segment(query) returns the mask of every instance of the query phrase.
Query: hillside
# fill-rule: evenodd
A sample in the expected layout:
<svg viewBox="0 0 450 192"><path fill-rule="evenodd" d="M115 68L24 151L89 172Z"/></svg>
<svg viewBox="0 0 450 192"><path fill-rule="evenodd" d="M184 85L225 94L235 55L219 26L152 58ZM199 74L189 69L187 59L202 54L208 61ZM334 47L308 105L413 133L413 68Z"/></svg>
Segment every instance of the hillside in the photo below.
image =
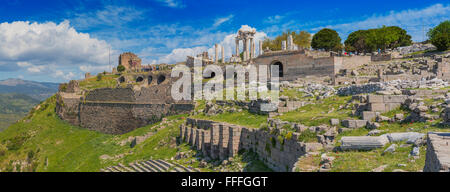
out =
<svg viewBox="0 0 450 192"><path fill-rule="evenodd" d="M155 124L143 127L122 135L110 135L84 129L69 124L59 119L54 111L55 105L55 97L53 96L37 106L22 120L12 125L0 134L0 172L22 171L55 172L96 172L103 168L120 163L124 164L151 159L164 159L171 160L181 152L186 156L177 163L198 168L194 151L186 144L177 144L177 138L179 134L179 126L188 115L170 116ZM247 166L248 170L267 170L262 163L256 161L251 166ZM140 136L147 136L148 138L135 146L131 147L132 139ZM254 158L251 154L245 154L240 158ZM203 167L201 171L212 171L212 167ZM238 163L242 163L239 159L235 158Z"/></svg>
<svg viewBox="0 0 450 192"><path fill-rule="evenodd" d="M11 124L18 120L23 118L30 110L32 107L39 103L39 101L31 97L26 95L13 93L8 93L10 94L0 94L0 131L1 131L5 129Z"/></svg>
<svg viewBox="0 0 450 192"><path fill-rule="evenodd" d="M0 93L18 93L27 95L35 99L40 101L44 100L52 95L57 92L59 84L58 83L40 82L31 81L18 79L8 79L4 80L0 80Z"/></svg>

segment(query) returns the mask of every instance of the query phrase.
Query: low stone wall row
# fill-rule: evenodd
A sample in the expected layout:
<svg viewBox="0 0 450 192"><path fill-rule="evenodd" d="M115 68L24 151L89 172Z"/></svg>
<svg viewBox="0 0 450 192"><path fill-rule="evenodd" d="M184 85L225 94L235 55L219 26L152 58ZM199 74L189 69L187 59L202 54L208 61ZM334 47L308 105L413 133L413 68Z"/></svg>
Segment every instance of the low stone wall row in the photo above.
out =
<svg viewBox="0 0 450 192"><path fill-rule="evenodd" d="M437 133L429 132L427 139L427 148L425 166L423 172L450 172L450 133Z"/></svg>
<svg viewBox="0 0 450 192"><path fill-rule="evenodd" d="M269 167L273 170L281 172L292 171L299 157L305 155L308 150L308 145L298 141L298 133L293 133L291 139L284 139L283 144L278 141L276 136L272 135L268 132L260 129L253 129L231 124L214 122L214 121L194 119L187 118L186 123L180 126L180 135L181 139L203 153L203 155L208 156L214 159L219 159L223 160L237 155L239 151L243 149L247 150L251 150L257 153L260 159Z"/></svg>

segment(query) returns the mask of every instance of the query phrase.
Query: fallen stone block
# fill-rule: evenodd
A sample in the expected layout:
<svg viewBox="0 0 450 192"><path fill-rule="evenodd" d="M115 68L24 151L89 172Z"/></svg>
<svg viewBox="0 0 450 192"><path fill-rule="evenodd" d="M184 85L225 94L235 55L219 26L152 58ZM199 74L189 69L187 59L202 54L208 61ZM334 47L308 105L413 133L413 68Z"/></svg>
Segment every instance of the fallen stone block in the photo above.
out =
<svg viewBox="0 0 450 192"><path fill-rule="evenodd" d="M379 113L380 112L367 111L363 111L362 116L363 120L367 120L369 121L375 119Z"/></svg>
<svg viewBox="0 0 450 192"><path fill-rule="evenodd" d="M392 133L386 134L386 135L390 142L408 141L411 142L413 142L409 144L413 144L416 140L421 138L425 136L426 135L422 133L412 132L404 132L402 133Z"/></svg>
<svg viewBox="0 0 450 192"><path fill-rule="evenodd" d="M385 112L386 110L386 105L383 103L370 103L369 106L369 111L380 112Z"/></svg>
<svg viewBox="0 0 450 192"><path fill-rule="evenodd" d="M380 136L375 136L377 137L369 136L356 136L342 137L340 143L341 141L341 145L340 148L343 150L370 150L383 147L383 146L389 142L388 138L384 135Z"/></svg>
<svg viewBox="0 0 450 192"><path fill-rule="evenodd" d="M343 120L342 123L343 126L349 128L361 128L366 126L367 122L367 120Z"/></svg>

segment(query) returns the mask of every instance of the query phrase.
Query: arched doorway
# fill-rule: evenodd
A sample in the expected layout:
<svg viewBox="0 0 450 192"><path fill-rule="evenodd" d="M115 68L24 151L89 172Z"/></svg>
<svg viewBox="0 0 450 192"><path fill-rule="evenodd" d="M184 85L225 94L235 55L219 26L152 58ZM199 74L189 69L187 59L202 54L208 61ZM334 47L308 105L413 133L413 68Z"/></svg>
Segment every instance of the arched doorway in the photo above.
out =
<svg viewBox="0 0 450 192"><path fill-rule="evenodd" d="M165 81L166 77L164 75L160 75L157 80L157 84L160 84Z"/></svg>
<svg viewBox="0 0 450 192"><path fill-rule="evenodd" d="M136 80L136 82L142 82L144 80L143 77L138 77Z"/></svg>
<svg viewBox="0 0 450 192"><path fill-rule="evenodd" d="M279 78L284 77L283 66L283 64L279 61L274 61L270 66L270 71L272 68L272 66L277 66L279 70L278 74L279 76ZM271 74L270 75L271 77Z"/></svg>
<svg viewBox="0 0 450 192"><path fill-rule="evenodd" d="M148 75L148 84L151 84L153 79L154 78L150 75L149 77Z"/></svg>

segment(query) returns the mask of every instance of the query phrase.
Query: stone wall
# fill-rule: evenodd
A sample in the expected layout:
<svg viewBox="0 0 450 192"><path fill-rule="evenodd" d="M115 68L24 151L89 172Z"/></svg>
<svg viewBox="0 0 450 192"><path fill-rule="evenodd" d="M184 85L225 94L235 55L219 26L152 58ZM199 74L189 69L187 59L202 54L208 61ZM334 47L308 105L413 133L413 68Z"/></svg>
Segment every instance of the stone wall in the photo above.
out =
<svg viewBox="0 0 450 192"><path fill-rule="evenodd" d="M180 136L182 140L188 143L205 155L215 159L219 159L223 160L227 158L237 155L239 150L243 149L247 150L251 150L257 153L260 159L269 167L275 171L283 172L290 171L294 168L298 158L306 154L307 150L307 146L303 143L298 141L298 133L293 133L292 138L288 139L284 139L284 144L282 144L277 140L276 136L271 135L269 132L259 129L253 129L231 124L213 122L213 121L193 119L187 119L186 124L180 125ZM272 140L276 141L273 144Z"/></svg>
<svg viewBox="0 0 450 192"><path fill-rule="evenodd" d="M304 78L308 76L327 77L325 76L332 77L336 74L342 69L353 69L364 64L370 63L370 56L347 56L343 57L337 56L330 56L326 57L318 56L314 57L309 53L301 50L299 51L286 51L265 53L265 54L258 57L254 60L255 65L272 65L277 63L281 63L283 70L282 69L283 75L279 80L285 80L290 81L295 80L298 78Z"/></svg>
<svg viewBox="0 0 450 192"><path fill-rule="evenodd" d="M88 129L110 134L122 134L158 121L165 116L187 113L193 110L194 106L191 101L181 101L175 102L172 98L170 93L171 89L171 77L151 86L144 84L133 87L121 88L106 88L96 89L86 93L70 93L60 90L57 95L57 100L56 111L60 118L74 125L80 126Z"/></svg>
<svg viewBox="0 0 450 192"><path fill-rule="evenodd" d="M392 59L392 55L390 54L375 54L377 55L372 55L371 57L371 61L375 61L373 62L380 61L390 61Z"/></svg>
<svg viewBox="0 0 450 192"><path fill-rule="evenodd" d="M145 126L156 122L162 119L163 117L182 113L186 113L193 109L193 106L189 104L144 104L110 103L86 102L80 104L79 116L80 126L88 129L110 134L123 134L131 131L137 128Z"/></svg>
<svg viewBox="0 0 450 192"><path fill-rule="evenodd" d="M349 69L347 70L355 69L365 64L369 64L371 61L371 57L369 56L359 56L356 55L352 56L344 56L340 57L336 56L334 58L334 63L335 65L334 70L334 74L338 74L341 69Z"/></svg>
<svg viewBox="0 0 450 192"><path fill-rule="evenodd" d="M427 148L425 166L423 170L425 172L450 172L450 133L435 133L429 132L427 139Z"/></svg>

